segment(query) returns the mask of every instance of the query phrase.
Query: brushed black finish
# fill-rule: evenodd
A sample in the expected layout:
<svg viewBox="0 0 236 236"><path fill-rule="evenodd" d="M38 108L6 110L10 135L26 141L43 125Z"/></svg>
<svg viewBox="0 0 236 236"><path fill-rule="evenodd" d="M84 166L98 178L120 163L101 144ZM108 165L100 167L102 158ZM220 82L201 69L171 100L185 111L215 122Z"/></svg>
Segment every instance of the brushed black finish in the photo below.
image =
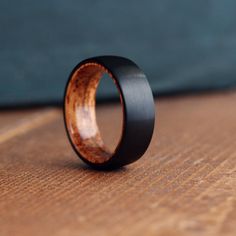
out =
<svg viewBox="0 0 236 236"><path fill-rule="evenodd" d="M94 168L99 169L114 169L131 163L139 159L146 151L150 143L154 129L155 117L155 107L152 92L147 79L145 75L139 67L132 61L124 57L112 56L101 56L87 59L79 63L74 70L84 64L90 62L94 62L99 64L106 68L112 75L116 82L121 94L123 102L124 119L123 122L123 131L120 143L112 157L106 162L99 164L90 163L79 154L74 147L73 143L70 141L77 154L88 164Z"/></svg>

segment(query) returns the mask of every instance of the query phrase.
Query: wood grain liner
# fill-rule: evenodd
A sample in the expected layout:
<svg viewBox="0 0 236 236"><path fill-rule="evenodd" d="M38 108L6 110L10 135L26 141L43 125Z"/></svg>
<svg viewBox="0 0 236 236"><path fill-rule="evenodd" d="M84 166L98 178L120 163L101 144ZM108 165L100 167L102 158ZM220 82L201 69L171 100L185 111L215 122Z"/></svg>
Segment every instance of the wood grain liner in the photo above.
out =
<svg viewBox="0 0 236 236"><path fill-rule="evenodd" d="M105 67L96 63L86 63L75 70L70 79L69 83L67 87L65 98L65 120L69 135L76 149L80 154L83 158L93 163L103 163L110 159L115 151L110 150L107 146L105 146L100 133L98 125L97 125L95 108L96 104L96 91L99 84L100 80L106 72L115 82L112 76ZM121 104L123 104L121 95L120 97Z"/></svg>

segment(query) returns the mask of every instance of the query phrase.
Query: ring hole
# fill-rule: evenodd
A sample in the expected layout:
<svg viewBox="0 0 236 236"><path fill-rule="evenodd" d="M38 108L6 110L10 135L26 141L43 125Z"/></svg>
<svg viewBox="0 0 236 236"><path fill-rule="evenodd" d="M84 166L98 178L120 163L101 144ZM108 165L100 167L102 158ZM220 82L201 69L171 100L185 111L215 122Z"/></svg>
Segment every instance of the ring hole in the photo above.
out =
<svg viewBox="0 0 236 236"><path fill-rule="evenodd" d="M97 90L96 96L96 100L101 102L96 105L96 112L97 122L100 132L101 136L106 147L113 153L114 153L119 141L122 134L123 116L122 106L120 102L119 103L120 96L119 92L114 82L107 73L104 73L99 83Z"/></svg>

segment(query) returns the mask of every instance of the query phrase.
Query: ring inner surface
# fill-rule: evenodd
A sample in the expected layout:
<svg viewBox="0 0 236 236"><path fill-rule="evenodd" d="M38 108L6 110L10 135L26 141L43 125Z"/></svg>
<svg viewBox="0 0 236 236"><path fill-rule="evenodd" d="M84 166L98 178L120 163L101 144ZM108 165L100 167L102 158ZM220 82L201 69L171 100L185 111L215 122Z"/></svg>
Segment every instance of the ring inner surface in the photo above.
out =
<svg viewBox="0 0 236 236"><path fill-rule="evenodd" d="M86 63L78 68L73 74L70 79L69 83L67 87L65 99L65 119L67 128L72 142L74 146L83 158L93 163L103 163L109 160L115 151L113 152L108 149L104 144L97 124L96 117L95 107L96 103L96 92L99 82L102 77L104 73L108 73L112 79L112 75L104 67L98 64L94 63Z"/></svg>

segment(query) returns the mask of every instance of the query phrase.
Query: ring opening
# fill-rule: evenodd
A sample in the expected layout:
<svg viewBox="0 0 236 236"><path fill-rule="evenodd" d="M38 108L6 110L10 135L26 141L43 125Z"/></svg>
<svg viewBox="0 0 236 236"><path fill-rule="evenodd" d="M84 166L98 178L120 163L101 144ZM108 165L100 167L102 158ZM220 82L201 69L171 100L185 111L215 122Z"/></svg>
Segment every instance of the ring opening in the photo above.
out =
<svg viewBox="0 0 236 236"><path fill-rule="evenodd" d="M121 137L115 149L112 151L105 145L103 140L97 123L96 114L96 92L100 81L104 74L108 74L113 80L117 84L110 72L106 68L99 64L95 63L86 63L78 68L72 75L68 84L65 96L65 120L67 128L68 133L73 144L75 148L82 157L92 163L103 163L107 161L112 157L120 143ZM123 103L121 95L120 95L120 99L123 109ZM117 87L118 91L120 92L118 86Z"/></svg>

